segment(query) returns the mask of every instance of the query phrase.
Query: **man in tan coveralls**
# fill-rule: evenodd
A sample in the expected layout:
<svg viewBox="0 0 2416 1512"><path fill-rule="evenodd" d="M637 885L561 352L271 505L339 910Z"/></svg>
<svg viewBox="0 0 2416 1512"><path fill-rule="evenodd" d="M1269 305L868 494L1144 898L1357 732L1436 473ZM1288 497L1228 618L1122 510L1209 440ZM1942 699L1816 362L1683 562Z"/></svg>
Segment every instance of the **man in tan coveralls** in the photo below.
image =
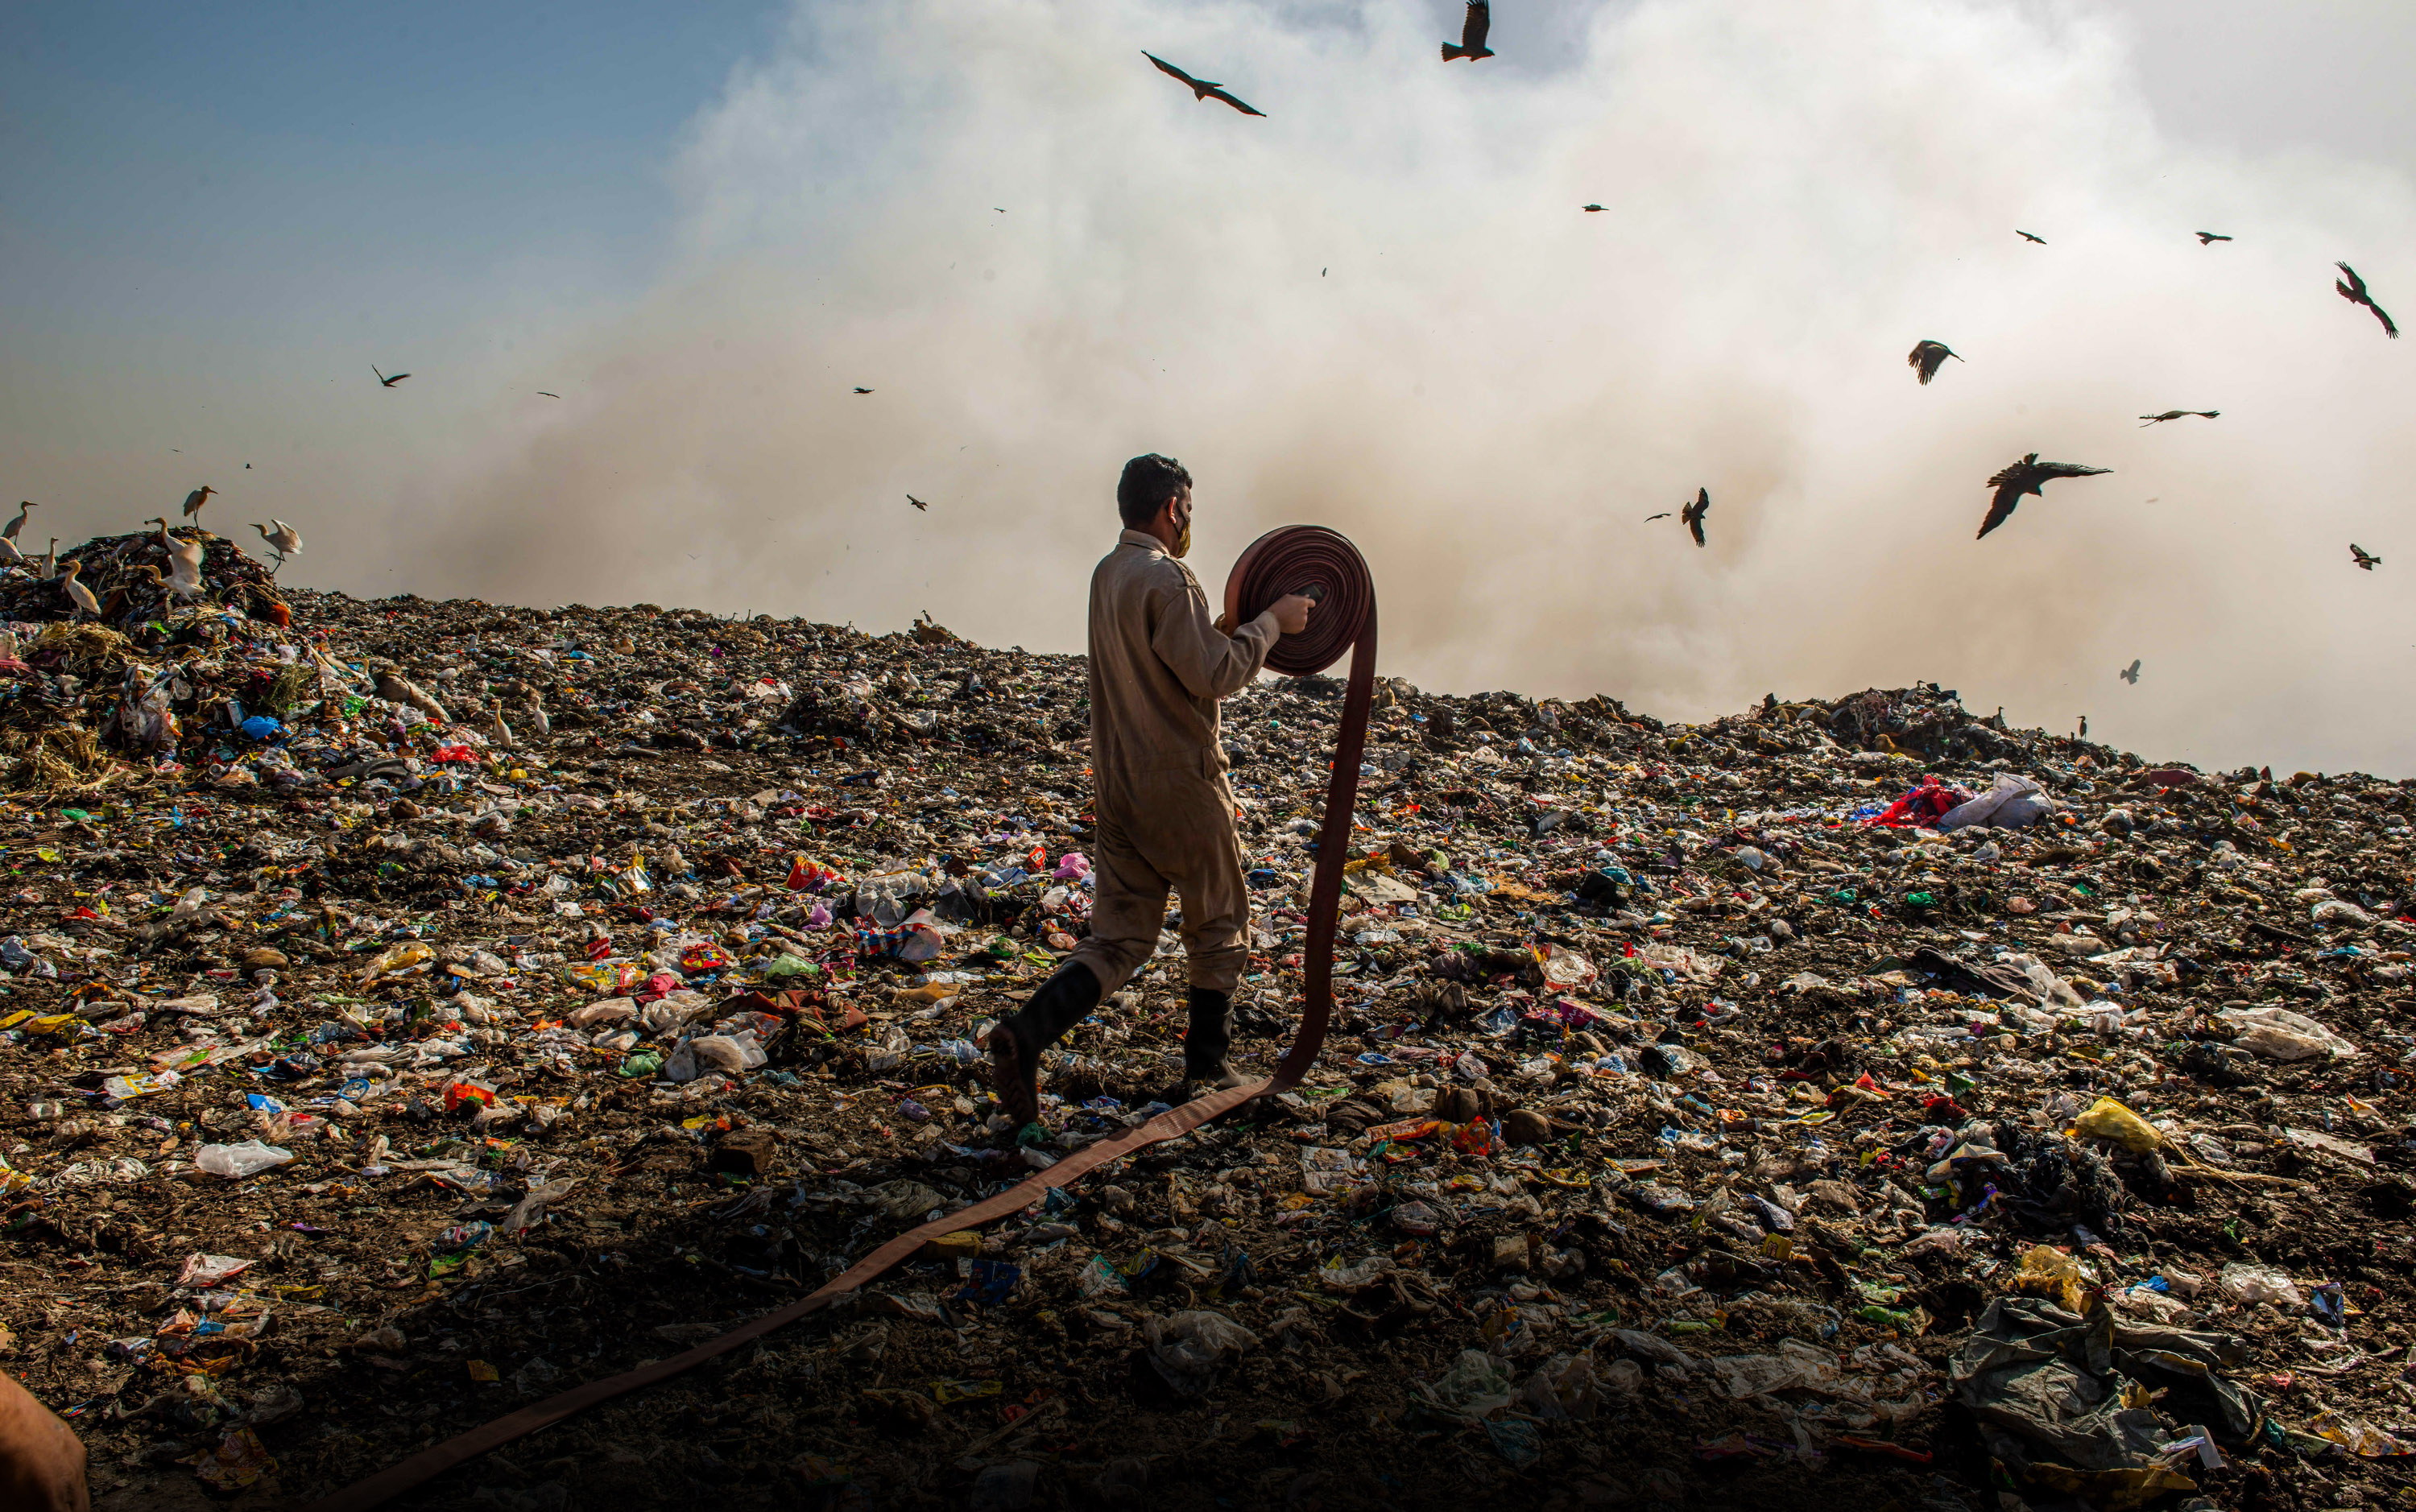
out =
<svg viewBox="0 0 2416 1512"><path fill-rule="evenodd" d="M1218 627L1201 587L1180 560L1190 546L1191 478L1177 461L1151 453L1127 463L1116 491L1124 531L1092 577L1088 636L1095 831L1093 851L1095 893L1090 933L1065 966L989 1036L994 1085L1003 1109L1019 1126L1037 1118L1037 1069L1041 1053L1147 962L1157 945L1170 888L1180 894L1190 988L1183 1095L1195 1084L1242 1085L1229 1059L1232 1025L1231 996L1247 958L1248 896L1219 733L1218 700L1249 684L1279 636L1304 630L1312 601L1291 594L1229 635Z"/></svg>

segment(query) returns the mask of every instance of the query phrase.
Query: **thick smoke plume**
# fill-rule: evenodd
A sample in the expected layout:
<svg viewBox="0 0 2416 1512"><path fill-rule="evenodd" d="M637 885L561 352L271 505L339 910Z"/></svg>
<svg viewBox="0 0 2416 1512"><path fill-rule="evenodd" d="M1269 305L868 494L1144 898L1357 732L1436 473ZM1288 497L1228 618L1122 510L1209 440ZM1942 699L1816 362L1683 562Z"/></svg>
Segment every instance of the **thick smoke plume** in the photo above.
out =
<svg viewBox="0 0 2416 1512"><path fill-rule="evenodd" d="M1441 67L1437 12L1409 6L815 0L784 44L700 119L683 170L690 219L680 277L553 368L588 376L416 489L397 581L523 602L647 600L902 627L918 609L983 642L1079 650L1088 566L1110 541L1116 469L1143 449L1179 455L1199 478L1196 565L1212 588L1250 536L1286 521L1329 523L1359 542L1378 574L1386 669L1437 688L1612 694L1664 716L1705 716L1760 697L1935 679L2014 717L2209 763L2409 770L2416 739L2395 711L2409 668L2408 345L2330 291L2336 257L2416 317L2416 206L2394 176L2193 154L2158 138L2118 29L2081 11L1939 0L1647 4L1601 11L1566 56ZM2116 472L2057 484L1977 544L1988 474L2030 450ZM1267 119L1193 100L1140 56L1143 47L1231 88ZM1941 338L1968 358L1922 389L1904 359L1916 338ZM1700 485L1714 495L1705 551L1662 520ZM2135 417L2180 406L2223 413L2149 428ZM2387 558L2374 576L2348 566L2350 539Z"/></svg>

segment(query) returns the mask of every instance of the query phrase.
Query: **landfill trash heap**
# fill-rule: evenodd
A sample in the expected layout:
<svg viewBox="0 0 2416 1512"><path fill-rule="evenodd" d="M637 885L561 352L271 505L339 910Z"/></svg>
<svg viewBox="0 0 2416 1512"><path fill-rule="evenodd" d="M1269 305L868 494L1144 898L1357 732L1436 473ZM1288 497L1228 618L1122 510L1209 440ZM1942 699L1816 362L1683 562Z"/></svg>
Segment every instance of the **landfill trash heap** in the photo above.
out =
<svg viewBox="0 0 2416 1512"><path fill-rule="evenodd" d="M2359 775L2207 773L1972 716L1935 684L1762 707L1701 726L1665 725L1608 699L1446 696L1380 684L1347 870L1335 1030L1303 1085L1059 1189L1004 1225L952 1234L854 1296L715 1362L480 1457L394 1506L1047 1506L1162 1496L1199 1506L1740 1505L1767 1495L1879 1508L2381 1505L2410 1465L2409 786ZM237 546L210 536L202 600L152 603L132 570L85 578L117 613L74 620L53 582L0 584L0 791L9 891L0 964L0 1362L85 1437L102 1508L226 1491L302 1503L540 1398L679 1352L812 1289L883 1241L1145 1119L1181 1068L1179 942L1048 1057L1044 1121L1017 1130L992 1112L979 1041L1084 933L1089 883L1083 661L972 646L929 620L889 636L773 618L280 592ZM1301 994L1303 916L1340 683L1263 680L1225 705L1253 906L1243 1064L1274 1065ZM83 548L128 570L156 533Z"/></svg>

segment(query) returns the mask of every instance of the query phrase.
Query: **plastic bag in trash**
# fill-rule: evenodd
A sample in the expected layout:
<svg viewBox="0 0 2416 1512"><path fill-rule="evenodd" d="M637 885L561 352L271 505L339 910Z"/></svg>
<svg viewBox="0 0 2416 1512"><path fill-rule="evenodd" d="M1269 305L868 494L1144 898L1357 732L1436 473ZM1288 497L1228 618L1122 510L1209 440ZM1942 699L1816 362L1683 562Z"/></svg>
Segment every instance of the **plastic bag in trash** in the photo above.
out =
<svg viewBox="0 0 2416 1512"><path fill-rule="evenodd" d="M2055 801L2046 796L2040 785L2032 779L2000 773L1992 789L1953 808L1938 819L1934 828L1945 833L1981 823L1999 828L2019 828L2035 823L2056 808Z"/></svg>
<svg viewBox="0 0 2416 1512"><path fill-rule="evenodd" d="M2135 1154L2143 1154L2160 1147L2165 1136L2117 1099L2102 1097L2076 1120L2075 1130L2081 1134L2109 1140Z"/></svg>
<svg viewBox="0 0 2416 1512"><path fill-rule="evenodd" d="M1463 1350L1451 1367L1433 1383L1415 1383L1412 1386L1427 1409L1439 1415L1472 1422L1484 1419L1510 1405L1514 1400L1511 1367L1502 1360L1478 1350Z"/></svg>
<svg viewBox="0 0 2416 1512"><path fill-rule="evenodd" d="M204 1145L195 1153L194 1165L204 1173L234 1179L240 1179L291 1160L294 1158L292 1151L266 1145L256 1139L234 1145Z"/></svg>
<svg viewBox="0 0 2416 1512"><path fill-rule="evenodd" d="M1258 1346L1257 1336L1224 1315L1205 1310L1185 1310L1162 1319L1154 1315L1144 1321L1143 1339L1150 1363L1170 1386L1183 1396L1198 1396L1214 1385L1217 1370Z"/></svg>
<svg viewBox="0 0 2416 1512"><path fill-rule="evenodd" d="M2233 1045L2274 1060L2294 1061L2324 1055L2353 1056L2362 1054L2357 1046L2311 1019L2289 1010L2265 1005L2219 1010L2212 1017L2233 1032Z"/></svg>
<svg viewBox="0 0 2416 1512"><path fill-rule="evenodd" d="M2235 1301L2251 1305L2265 1302L2295 1308L2305 1305L2304 1296L2286 1273L2269 1266L2235 1262L2225 1266L2217 1278L2220 1289Z"/></svg>

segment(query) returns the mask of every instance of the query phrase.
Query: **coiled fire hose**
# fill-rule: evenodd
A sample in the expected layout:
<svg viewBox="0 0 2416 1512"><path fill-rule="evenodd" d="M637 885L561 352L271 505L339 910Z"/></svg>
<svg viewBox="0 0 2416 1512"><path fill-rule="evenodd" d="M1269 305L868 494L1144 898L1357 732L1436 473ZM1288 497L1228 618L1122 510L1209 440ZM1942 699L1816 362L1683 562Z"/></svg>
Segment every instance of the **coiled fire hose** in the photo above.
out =
<svg viewBox="0 0 2416 1512"><path fill-rule="evenodd" d="M1271 1077L1261 1083L1214 1091L1113 1137L1090 1144L1005 1191L899 1235L803 1299L761 1316L685 1353L566 1391L438 1444L310 1505L303 1512L365 1512L476 1457L611 1399L679 1375L819 1310L868 1283L940 1235L969 1229L1025 1209L1102 1164L1189 1131L1251 1099L1281 1093L1300 1083L1321 1052L1330 1015L1332 951L1372 691L1378 621L1373 585L1363 559L1344 536L1320 527L1293 526L1271 531L1244 550L1226 585L1225 606L1232 623L1246 623L1284 595L1305 591L1319 601L1303 634L1280 637L1267 659L1268 669L1296 677L1321 672L1349 650L1351 661L1320 837L1303 957L1306 992L1296 1038Z"/></svg>

